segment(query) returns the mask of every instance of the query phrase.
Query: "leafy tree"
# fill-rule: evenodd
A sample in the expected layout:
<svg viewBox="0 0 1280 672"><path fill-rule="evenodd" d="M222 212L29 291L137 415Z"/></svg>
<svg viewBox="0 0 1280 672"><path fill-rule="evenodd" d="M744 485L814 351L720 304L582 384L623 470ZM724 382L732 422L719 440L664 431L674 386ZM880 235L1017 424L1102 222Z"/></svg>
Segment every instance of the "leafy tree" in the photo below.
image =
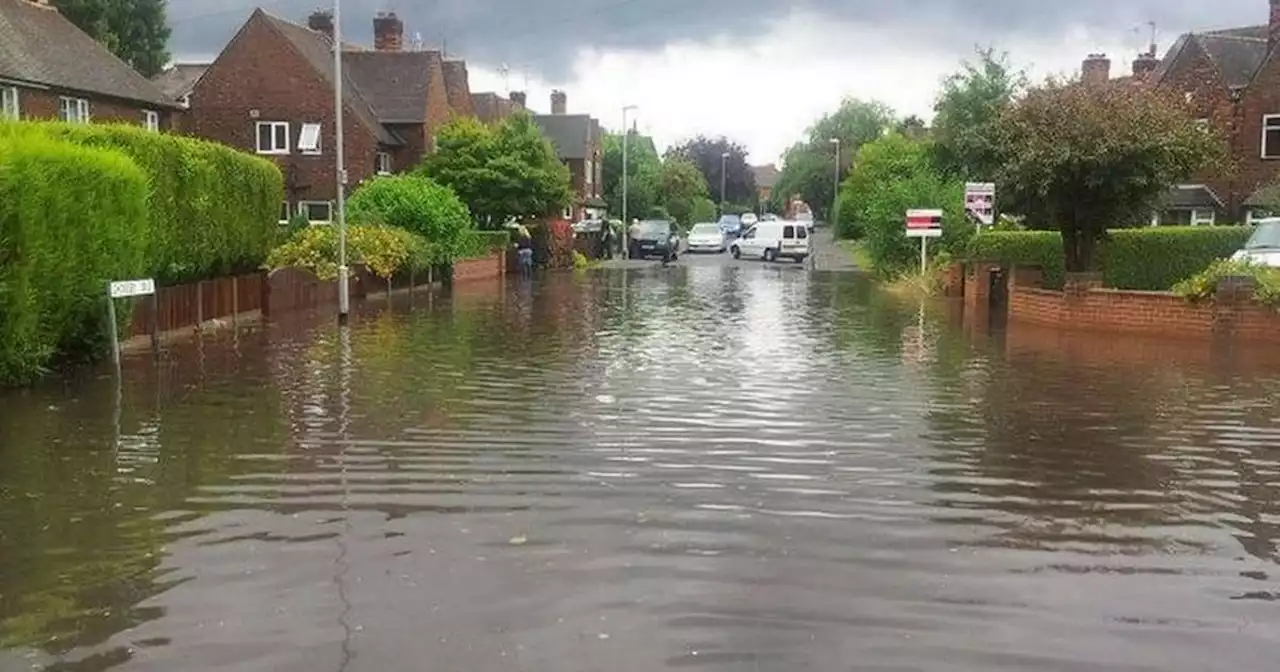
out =
<svg viewBox="0 0 1280 672"><path fill-rule="evenodd" d="M932 163L930 142L894 133L863 146L856 156L855 167L841 187L838 232L844 238L865 238L868 254L878 275L889 276L915 266L919 257L919 241L905 237L905 212L914 208L931 208L944 210L943 235L938 246L947 251L960 251L973 230L963 214L963 185L958 181L945 178L937 173Z"/></svg>
<svg viewBox="0 0 1280 672"><path fill-rule="evenodd" d="M666 160L681 159L695 165L702 174L710 190L713 200L721 200L722 171L724 176L724 202L741 205L753 210L758 195L756 189L754 174L747 162L747 153L745 148L723 136L712 138L698 136L680 145L668 149L665 156ZM723 158L727 152L727 159Z"/></svg>
<svg viewBox="0 0 1280 672"><path fill-rule="evenodd" d="M632 130L628 134L627 147L627 218L638 218L649 212L660 203L662 164L651 139ZM609 212L618 217L622 217L622 157L623 151L621 134L609 134L604 137L602 188Z"/></svg>
<svg viewBox="0 0 1280 672"><path fill-rule="evenodd" d="M773 207L781 212L789 198L797 195L809 205L818 218L830 219L836 179L836 147L831 139L839 139L840 163L838 168L840 181L846 176L857 152L865 144L881 137L896 124L894 111L882 102L846 98L836 111L823 116L806 131L806 139L788 149L783 158L783 167L774 190Z"/></svg>
<svg viewBox="0 0 1280 672"><path fill-rule="evenodd" d="M717 220L716 213L716 205L708 198L704 197L695 200L689 216L688 225L704 222L713 222Z"/></svg>
<svg viewBox="0 0 1280 672"><path fill-rule="evenodd" d="M1000 164L996 139L996 127L1003 111L1026 89L1027 79L1024 71L1012 69L1007 54L997 54L989 48L977 50L978 62L964 61L961 70L947 77L935 102L933 128L935 160L939 169L962 179L973 181L986 181L992 178Z"/></svg>
<svg viewBox="0 0 1280 672"><path fill-rule="evenodd" d="M572 199L569 172L556 156L554 150L527 114L516 114L495 127L487 126L470 117L457 117L443 126L437 134L437 151L425 157L417 173L452 189L470 209L484 228L499 228L511 217L543 216L563 209Z"/></svg>
<svg viewBox="0 0 1280 672"><path fill-rule="evenodd" d="M160 72L170 59L167 43L171 33L166 16L167 0L53 0L54 6L75 25L106 46L110 51L146 77L150 77Z"/></svg>
<svg viewBox="0 0 1280 672"><path fill-rule="evenodd" d="M929 129L923 120L916 115L911 115L897 123L894 131L911 139L922 139L929 133Z"/></svg>
<svg viewBox="0 0 1280 672"><path fill-rule="evenodd" d="M1222 161L1226 148L1220 137L1196 123L1182 100L1165 90L1123 82L1089 85L1051 81L1029 92L1002 115L997 130L1000 165L997 182L1016 202L1036 205L1027 215L1056 225L1062 233L1066 271L1079 272L1091 269L1096 245L1110 227L1138 221L1170 186Z"/></svg>
<svg viewBox="0 0 1280 672"><path fill-rule="evenodd" d="M691 224L695 209L700 203L708 200L708 187L703 175L694 164L682 158L670 157L662 165L660 192L660 199L669 214L683 225Z"/></svg>
<svg viewBox="0 0 1280 672"><path fill-rule="evenodd" d="M362 183L354 192L347 204L347 212L353 223L383 225L400 228L420 236L427 241L433 261L446 264L456 257L471 226L471 218L466 206L451 189L418 175L377 176Z"/></svg>

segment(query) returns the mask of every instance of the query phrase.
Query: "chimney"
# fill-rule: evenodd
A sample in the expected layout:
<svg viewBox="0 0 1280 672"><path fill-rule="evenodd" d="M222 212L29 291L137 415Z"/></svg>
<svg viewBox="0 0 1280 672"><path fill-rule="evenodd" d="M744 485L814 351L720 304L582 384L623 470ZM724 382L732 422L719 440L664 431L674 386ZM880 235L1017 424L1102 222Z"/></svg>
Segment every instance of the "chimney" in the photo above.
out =
<svg viewBox="0 0 1280 672"><path fill-rule="evenodd" d="M317 10L308 17L308 27L313 30L325 34L332 42L334 35L334 29L333 16L331 12L327 10Z"/></svg>
<svg viewBox="0 0 1280 672"><path fill-rule="evenodd" d="M1269 0L1270 11L1269 15L1268 32L1268 43L1270 48L1274 49L1280 41L1280 0Z"/></svg>
<svg viewBox="0 0 1280 672"><path fill-rule="evenodd" d="M375 51L401 51L403 47L403 39L404 25L394 12L379 10L373 19L374 39Z"/></svg>
<svg viewBox="0 0 1280 672"><path fill-rule="evenodd" d="M1137 79L1145 79L1157 68L1160 63L1160 59L1156 57L1156 52L1155 45L1151 45L1150 51L1139 54L1132 64L1132 74Z"/></svg>
<svg viewBox="0 0 1280 672"><path fill-rule="evenodd" d="M567 103L567 96L565 92L557 89L551 92L551 114L556 115L562 115L566 113ZM1280 2L1280 0L1273 0L1276 2Z"/></svg>
<svg viewBox="0 0 1280 672"><path fill-rule="evenodd" d="M1110 78L1110 69L1111 63L1104 53L1095 53L1089 55L1083 62L1081 71L1082 75L1082 82L1087 85L1094 85L1105 84ZM1274 2L1280 2L1280 0L1271 0Z"/></svg>
<svg viewBox="0 0 1280 672"><path fill-rule="evenodd" d="M509 95L510 100L514 106L520 109L524 109L527 107L526 102L526 93L522 91L512 91Z"/></svg>

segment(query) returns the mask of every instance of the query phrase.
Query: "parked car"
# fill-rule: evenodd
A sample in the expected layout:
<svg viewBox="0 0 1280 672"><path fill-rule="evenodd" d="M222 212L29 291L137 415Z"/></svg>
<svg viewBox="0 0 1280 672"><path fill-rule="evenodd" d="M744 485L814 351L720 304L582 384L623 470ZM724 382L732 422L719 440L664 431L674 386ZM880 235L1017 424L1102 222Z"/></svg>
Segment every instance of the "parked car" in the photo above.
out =
<svg viewBox="0 0 1280 672"><path fill-rule="evenodd" d="M796 214L795 220L803 224L807 230L811 232L815 226L812 211L804 211Z"/></svg>
<svg viewBox="0 0 1280 672"><path fill-rule="evenodd" d="M778 221L779 217L773 213L766 213L761 217L761 221Z"/></svg>
<svg viewBox="0 0 1280 672"><path fill-rule="evenodd" d="M697 223L689 231L687 252L707 252L722 253L726 251L727 247L725 234L717 223Z"/></svg>
<svg viewBox="0 0 1280 672"><path fill-rule="evenodd" d="M646 258L654 255L665 256L669 253L671 259L675 260L678 256L680 241L679 229L673 223L667 220L645 220L640 222L638 234L632 243L631 258Z"/></svg>
<svg viewBox="0 0 1280 672"><path fill-rule="evenodd" d="M802 222L780 220L769 222L761 222L747 231L730 245L730 250L734 258L760 258L771 262L780 259L791 259L802 263L811 253L811 238L807 229Z"/></svg>
<svg viewBox="0 0 1280 672"><path fill-rule="evenodd" d="M1232 259L1247 261L1271 267L1280 267L1280 218L1265 218L1257 221L1254 231L1242 249L1233 254Z"/></svg>
<svg viewBox="0 0 1280 672"><path fill-rule="evenodd" d="M727 236L736 237L740 235L743 229L741 218L737 215L726 215L721 216L718 223L721 229Z"/></svg>
<svg viewBox="0 0 1280 672"><path fill-rule="evenodd" d="M740 216L741 225L745 229L749 228L759 222L759 218L753 213L745 213Z"/></svg>

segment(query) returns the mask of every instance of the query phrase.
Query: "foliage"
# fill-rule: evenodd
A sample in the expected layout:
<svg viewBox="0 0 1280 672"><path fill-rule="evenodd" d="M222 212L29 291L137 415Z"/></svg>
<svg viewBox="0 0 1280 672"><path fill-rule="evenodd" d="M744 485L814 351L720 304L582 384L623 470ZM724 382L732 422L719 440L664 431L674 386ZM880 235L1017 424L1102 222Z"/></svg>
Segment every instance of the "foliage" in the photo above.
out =
<svg viewBox="0 0 1280 672"><path fill-rule="evenodd" d="M892 109L880 102L846 98L837 110L824 116L807 130L805 139L785 152L782 169L774 189L771 210L783 213L788 199L797 195L810 206L817 218L827 220L832 219L830 211L834 196L835 183L846 178L857 153L862 146L881 137L898 123ZM840 140L839 178L835 161L836 151L832 138Z"/></svg>
<svg viewBox="0 0 1280 672"><path fill-rule="evenodd" d="M572 253L572 265L575 270L584 270L590 267L591 263L585 255L579 251L575 250Z"/></svg>
<svg viewBox="0 0 1280 672"><path fill-rule="evenodd" d="M46 122L0 123L0 137L31 138L42 135L62 139L84 146L118 150L132 159L147 175L150 187L146 217L149 225L147 264L144 270L161 284L173 284L243 272L260 267L269 250L277 242L279 209L283 196L283 180L279 170L273 163L214 143L168 134L157 134L136 126L96 124L87 125Z"/></svg>
<svg viewBox="0 0 1280 672"><path fill-rule="evenodd" d="M471 117L456 117L444 125L436 135L436 151L426 156L418 173L454 190L483 227L493 229L501 227L511 218L544 216L562 210L572 199L569 170L558 159L554 149L527 113L516 113L496 126L488 126Z"/></svg>
<svg viewBox="0 0 1280 672"><path fill-rule="evenodd" d="M409 270L422 270L435 263L435 254L427 240L417 234L397 227L367 224L354 224L347 227L349 264L366 264L375 275L385 279ZM307 268L325 281L338 278L338 232L336 227L328 225L316 225L300 231L287 241L272 251L265 265L272 269L291 267Z"/></svg>
<svg viewBox="0 0 1280 672"><path fill-rule="evenodd" d="M1203 270L1175 284L1172 289L1173 293L1193 302L1198 302L1213 299L1220 281L1230 276L1244 276L1253 278L1255 284L1254 301L1276 308L1280 308L1280 269L1273 268L1243 260L1217 259L1211 263Z"/></svg>
<svg viewBox="0 0 1280 672"><path fill-rule="evenodd" d="M713 200L753 207L757 199L757 195L754 173L747 161L747 152L745 147L724 137L710 138L700 135L682 144L669 148L664 157L665 161L684 160L696 166L703 176L710 189ZM722 175L724 179L724 193L721 195ZM722 157L727 153L727 159Z"/></svg>
<svg viewBox="0 0 1280 672"><path fill-rule="evenodd" d="M458 255L463 239L471 229L471 220L466 207L450 189L423 177L412 175L378 176L361 184L347 202L348 214L353 222L378 224L405 229L424 238L430 246L432 256L436 263L448 263Z"/></svg>
<svg viewBox="0 0 1280 672"><path fill-rule="evenodd" d="M629 131L626 150L627 178L627 206L626 219L636 218L660 203L662 172L662 163L650 138L640 135L634 131ZM619 218L623 218L622 197L623 135L619 134L609 134L604 137L602 176L602 189L609 212Z"/></svg>
<svg viewBox="0 0 1280 672"><path fill-rule="evenodd" d="M159 73L169 61L167 43L171 33L166 18L166 0L53 0L53 4L62 15L144 76L149 78Z"/></svg>
<svg viewBox="0 0 1280 672"><path fill-rule="evenodd" d="M706 197L695 200L689 214L688 222L692 224L717 221L716 204Z"/></svg>
<svg viewBox="0 0 1280 672"><path fill-rule="evenodd" d="M1118 289L1162 291L1242 247L1251 232L1248 227L1225 227L1155 227L1111 230L1099 249L1104 285ZM1040 266L1043 270L1046 286L1059 287L1063 284L1065 267L1060 233L1051 231L1017 231L1005 232L985 230L970 240L963 256L968 261L986 261L1014 265Z"/></svg>
<svg viewBox="0 0 1280 672"><path fill-rule="evenodd" d="M509 232L505 230L499 231L473 231L464 236L458 255L460 259L485 257L499 251L503 252L511 246L511 237Z"/></svg>
<svg viewBox="0 0 1280 672"><path fill-rule="evenodd" d="M104 352L106 283L113 280L136 278L145 271L149 235L146 222L147 178L134 161L115 151L83 147L37 134L29 137L0 138L0 384L27 383L39 376L53 360L90 359Z"/></svg>
<svg viewBox="0 0 1280 672"><path fill-rule="evenodd" d="M971 181L989 181L996 174L1000 161L997 139L997 125L1002 114L1028 84L1025 72L1013 69L1006 54L996 54L992 48L977 50L977 62L965 61L960 71L947 77L935 102L932 133L934 141L933 151L936 165L943 173Z"/></svg>
<svg viewBox="0 0 1280 672"><path fill-rule="evenodd" d="M837 234L843 238L860 237L866 239L866 250L876 273L884 277L895 275L919 263L919 241L905 237L905 211L915 208L933 208L944 210L942 238L928 244L939 250L958 252L972 233L972 227L962 213L963 185L936 175L931 162L929 143L893 133L865 145L858 153L855 169L841 187L840 219L837 223Z"/></svg>
<svg viewBox="0 0 1280 672"><path fill-rule="evenodd" d="M660 192L660 200L665 206L666 212L679 223L686 226L692 223L696 208L704 202L709 202L707 184L703 175L693 163L678 157L670 157L662 165Z"/></svg>
<svg viewBox="0 0 1280 672"><path fill-rule="evenodd" d="M1084 271L1093 267L1096 244L1105 234L1107 224L1136 222L1171 185L1214 163L1224 155L1225 145L1216 134L1198 125L1188 113L1185 102L1164 89L1122 82L1101 84L1057 83L1052 81L1030 91L1002 114L997 126L999 169L996 180L1014 202L1025 205L1032 220L1055 224L1063 234L1064 256L1067 270Z"/></svg>

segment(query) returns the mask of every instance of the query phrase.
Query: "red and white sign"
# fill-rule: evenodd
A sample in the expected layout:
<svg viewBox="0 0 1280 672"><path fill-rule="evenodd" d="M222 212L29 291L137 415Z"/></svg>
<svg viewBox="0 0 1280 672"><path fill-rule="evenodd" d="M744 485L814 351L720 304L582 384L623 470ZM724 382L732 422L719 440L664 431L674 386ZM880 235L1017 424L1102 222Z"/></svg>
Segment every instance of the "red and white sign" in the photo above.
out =
<svg viewBox="0 0 1280 672"><path fill-rule="evenodd" d="M995 183L965 183L965 209L982 224L990 227L994 222Z"/></svg>
<svg viewBox="0 0 1280 672"><path fill-rule="evenodd" d="M913 209L906 212L906 237L917 237L921 238L938 237L942 236L942 227L943 211L934 209Z"/></svg>

